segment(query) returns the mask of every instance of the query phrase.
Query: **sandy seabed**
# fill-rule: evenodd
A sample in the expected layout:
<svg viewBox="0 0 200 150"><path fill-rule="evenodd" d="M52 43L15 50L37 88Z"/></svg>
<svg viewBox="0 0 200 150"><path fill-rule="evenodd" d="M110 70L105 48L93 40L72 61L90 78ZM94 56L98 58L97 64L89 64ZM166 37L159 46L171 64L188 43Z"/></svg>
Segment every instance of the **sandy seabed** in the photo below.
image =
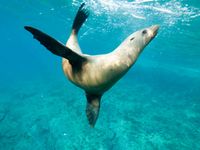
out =
<svg viewBox="0 0 200 150"><path fill-rule="evenodd" d="M1 89L0 122L0 149L3 150L57 150L75 150L79 149L90 150L152 150L158 149L167 150L189 150L200 149L200 106L199 95L197 86L192 87L184 90L184 87L180 87L180 84L176 84L169 89L171 83L175 82L175 77L171 79L167 78L168 82L162 87L161 81L157 82L147 79L143 80L133 77L129 74L115 85L111 90L104 95L101 106L100 115L94 129L89 127L85 113L86 100L83 91L82 91L68 82L57 81L50 83L47 81L35 81L25 82L7 89Z"/></svg>

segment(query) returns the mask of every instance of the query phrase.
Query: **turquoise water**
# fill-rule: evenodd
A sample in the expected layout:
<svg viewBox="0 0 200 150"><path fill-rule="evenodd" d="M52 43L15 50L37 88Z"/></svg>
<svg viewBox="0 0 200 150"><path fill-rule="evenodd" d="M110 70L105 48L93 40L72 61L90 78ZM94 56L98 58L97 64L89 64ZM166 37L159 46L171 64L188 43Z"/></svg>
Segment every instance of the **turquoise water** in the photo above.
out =
<svg viewBox="0 0 200 150"><path fill-rule="evenodd" d="M94 129L89 127L85 113L86 99L83 91L71 84L64 76L61 65L61 58L51 54L32 37L22 26L29 25L39 28L64 43L69 35L72 23L77 10L82 1L74 0L36 0L32 1L24 0L0 1L0 16L1 20L0 27L1 38L0 69L0 150L7 150L82 150L196 150L200 149L200 4L198 0L187 1L183 0L85 0L90 11L90 15L87 21L81 29L79 39L82 50L89 54L98 54L110 52L131 33L142 28L156 24L160 24L160 29L157 36L145 49L135 65L131 69L115 86L104 95L101 106L100 115Z"/></svg>

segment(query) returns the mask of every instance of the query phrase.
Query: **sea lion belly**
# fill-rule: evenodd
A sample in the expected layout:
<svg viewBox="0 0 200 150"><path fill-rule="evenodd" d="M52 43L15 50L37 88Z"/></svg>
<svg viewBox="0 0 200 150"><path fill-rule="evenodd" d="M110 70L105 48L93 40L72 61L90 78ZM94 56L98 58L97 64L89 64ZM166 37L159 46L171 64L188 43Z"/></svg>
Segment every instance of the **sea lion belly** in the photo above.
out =
<svg viewBox="0 0 200 150"><path fill-rule="evenodd" d="M126 67L122 67L122 63L120 66L120 62L116 62L117 58L113 58L110 56L93 56L91 60L85 63L80 70L73 70L72 66L67 59L63 59L63 71L70 81L79 87L90 93L97 93L101 94L103 93L112 87L125 73L124 68ZM115 61L112 60L115 59Z"/></svg>

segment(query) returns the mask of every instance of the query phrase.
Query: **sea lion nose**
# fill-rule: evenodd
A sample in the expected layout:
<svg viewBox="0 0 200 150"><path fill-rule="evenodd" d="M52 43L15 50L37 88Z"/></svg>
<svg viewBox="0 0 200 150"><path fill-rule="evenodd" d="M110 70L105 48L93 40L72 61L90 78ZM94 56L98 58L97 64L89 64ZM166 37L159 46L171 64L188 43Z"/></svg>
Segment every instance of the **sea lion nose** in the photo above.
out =
<svg viewBox="0 0 200 150"><path fill-rule="evenodd" d="M153 36L157 36L156 35L159 29L159 25L154 25L150 27L150 30L153 34Z"/></svg>

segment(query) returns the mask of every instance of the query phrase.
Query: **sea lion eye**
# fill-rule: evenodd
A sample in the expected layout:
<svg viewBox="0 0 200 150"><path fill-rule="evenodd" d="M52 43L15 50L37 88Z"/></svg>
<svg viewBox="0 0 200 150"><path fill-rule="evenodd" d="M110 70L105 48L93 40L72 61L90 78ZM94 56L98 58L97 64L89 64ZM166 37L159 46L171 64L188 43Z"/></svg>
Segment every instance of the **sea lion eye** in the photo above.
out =
<svg viewBox="0 0 200 150"><path fill-rule="evenodd" d="M129 40L131 41L134 40L135 37L133 37Z"/></svg>
<svg viewBox="0 0 200 150"><path fill-rule="evenodd" d="M146 34L147 32L147 30L143 30L142 33L142 34Z"/></svg>

